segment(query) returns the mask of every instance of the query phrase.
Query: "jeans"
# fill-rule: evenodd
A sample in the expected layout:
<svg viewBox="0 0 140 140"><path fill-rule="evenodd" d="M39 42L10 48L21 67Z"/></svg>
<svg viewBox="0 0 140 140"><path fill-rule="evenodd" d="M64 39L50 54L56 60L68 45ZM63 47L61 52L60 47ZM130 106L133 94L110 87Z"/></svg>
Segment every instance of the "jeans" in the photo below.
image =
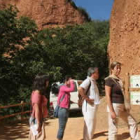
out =
<svg viewBox="0 0 140 140"><path fill-rule="evenodd" d="M57 134L57 138L59 139L63 139L63 137L65 129L69 114L69 110L65 108L59 108L58 116L59 120L59 129Z"/></svg>

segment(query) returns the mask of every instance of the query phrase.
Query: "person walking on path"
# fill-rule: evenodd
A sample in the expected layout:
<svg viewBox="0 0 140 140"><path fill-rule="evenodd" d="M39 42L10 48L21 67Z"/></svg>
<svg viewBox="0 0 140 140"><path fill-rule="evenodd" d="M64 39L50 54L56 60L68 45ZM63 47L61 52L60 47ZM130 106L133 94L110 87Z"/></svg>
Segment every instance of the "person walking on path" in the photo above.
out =
<svg viewBox="0 0 140 140"><path fill-rule="evenodd" d="M136 122L129 112L130 107L129 109L128 103L126 107L125 104L125 99L123 87L123 83L121 79L120 80L119 75L121 71L121 63L117 62L113 62L110 67L111 69L111 75L106 78L105 81L105 90L107 102L108 119L109 125L109 129L108 140L117 140L117 132L118 118L120 118L124 120L128 125L130 130L130 135L132 140L140 140L140 138L138 132L137 124Z"/></svg>
<svg viewBox="0 0 140 140"><path fill-rule="evenodd" d="M84 80L82 84L81 84L79 88L79 92L83 98L84 99L82 107L82 110L84 118L84 127L83 136L83 140L91 140L93 138L96 122L96 116L97 108L100 103L99 92L96 82L96 81L99 77L99 72L97 67L90 67L88 70L88 75L87 79Z"/></svg>
<svg viewBox="0 0 140 140"><path fill-rule="evenodd" d="M70 92L74 91L74 83L72 79L70 78L72 77L66 76L65 79L65 84L61 86L59 92L57 102L60 107L58 113L59 123L59 127L57 135L57 138L58 140L62 140L63 138L66 125L69 115L70 99Z"/></svg>
<svg viewBox="0 0 140 140"><path fill-rule="evenodd" d="M48 88L49 81L48 76L40 74L36 76L33 84L33 88L31 96L31 105L32 109L31 116L29 121L30 125L30 129L29 140L45 140L45 129L43 121L43 119L47 117L48 113L47 106L47 101L48 101L46 97L44 96L46 92L47 86ZM34 134L35 132L33 128L35 128L35 124L37 126L36 128L36 132L38 133Z"/></svg>

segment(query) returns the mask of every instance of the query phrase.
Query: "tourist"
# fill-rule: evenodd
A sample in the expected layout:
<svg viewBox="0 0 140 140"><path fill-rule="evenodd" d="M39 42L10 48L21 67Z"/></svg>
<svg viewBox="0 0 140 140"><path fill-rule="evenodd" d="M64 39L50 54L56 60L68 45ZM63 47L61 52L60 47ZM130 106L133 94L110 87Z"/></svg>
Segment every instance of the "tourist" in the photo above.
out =
<svg viewBox="0 0 140 140"><path fill-rule="evenodd" d="M48 113L47 106L47 101L48 101L46 97L44 96L46 92L46 88L48 87L49 81L48 76L41 74L40 74L36 76L34 81L33 86L31 97L31 104L32 110L30 120L30 132L29 139L32 140L44 140L45 138L45 129L43 121L43 119L47 117ZM36 129L37 131L34 130Z"/></svg>
<svg viewBox="0 0 140 140"><path fill-rule="evenodd" d="M59 123L59 127L57 135L57 139L60 140L64 139L63 138L64 133L65 129L69 114L70 102L70 91L71 93L74 89L74 83L72 79L70 78L72 77L66 76L65 79L64 85L61 86L59 91L58 98L57 102L60 107L58 113Z"/></svg>
<svg viewBox="0 0 140 140"><path fill-rule="evenodd" d="M79 91L80 95L83 97L84 101L83 100L82 110L84 118L84 125L83 140L91 140L93 138L96 122L96 115L98 104L100 104L99 93L99 92L96 81L99 77L99 72L97 67L90 67L88 70L88 75L87 79L85 79L81 85L80 84Z"/></svg>
<svg viewBox="0 0 140 140"><path fill-rule="evenodd" d="M123 83L121 79L120 80L119 75L121 71L121 63L117 62L113 62L111 65L111 75L106 78L105 81L105 90L107 102L108 117L109 127L108 139L111 140L117 140L117 132L118 118L120 118L124 120L129 126L131 139L134 140L140 140L139 133L138 135L138 130L136 122L132 116L131 116L129 112L129 108L126 108L124 102L125 104L125 99L123 87Z"/></svg>

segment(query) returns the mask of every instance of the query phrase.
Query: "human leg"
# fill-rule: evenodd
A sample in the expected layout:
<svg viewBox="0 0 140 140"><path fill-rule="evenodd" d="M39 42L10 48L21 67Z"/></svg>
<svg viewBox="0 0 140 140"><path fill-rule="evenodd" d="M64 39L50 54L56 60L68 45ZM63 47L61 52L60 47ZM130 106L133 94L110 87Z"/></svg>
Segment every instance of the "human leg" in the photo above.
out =
<svg viewBox="0 0 140 140"><path fill-rule="evenodd" d="M57 134L57 138L58 140L62 140L63 138L64 133L66 125L68 118L68 110L64 108L60 108L59 111L58 115L59 117L59 129Z"/></svg>
<svg viewBox="0 0 140 140"><path fill-rule="evenodd" d="M140 138L138 132L137 124L135 120L129 112L124 109L125 110L121 112L120 116L128 125L130 133L130 135L132 139L133 140L140 140Z"/></svg>
<svg viewBox="0 0 140 140"><path fill-rule="evenodd" d="M111 140L117 140L117 134L118 130L117 129L118 123L118 119L122 110L123 110L124 106L124 104L115 103L111 104L113 105L113 108L117 117L115 118L117 119L112 119L111 116L110 110L108 113L108 118L109 128L108 132L109 130L108 135L108 139Z"/></svg>
<svg viewBox="0 0 140 140"><path fill-rule="evenodd" d="M112 114L108 113L108 122L109 126L108 133L108 140L117 140L117 126L118 120L117 119L113 120L111 117L111 115Z"/></svg>
<svg viewBox="0 0 140 140"><path fill-rule="evenodd" d="M87 109L84 113L83 111L84 119L84 131L83 136L84 140L91 140L93 136L95 128L96 122L96 113L97 107L95 104L93 108L93 106L87 105Z"/></svg>

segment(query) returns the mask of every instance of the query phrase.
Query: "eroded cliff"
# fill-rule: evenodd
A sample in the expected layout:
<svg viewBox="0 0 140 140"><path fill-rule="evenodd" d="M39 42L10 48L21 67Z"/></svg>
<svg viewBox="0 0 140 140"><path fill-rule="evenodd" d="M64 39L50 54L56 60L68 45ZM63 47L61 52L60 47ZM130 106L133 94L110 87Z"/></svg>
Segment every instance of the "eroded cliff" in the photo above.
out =
<svg viewBox="0 0 140 140"><path fill-rule="evenodd" d="M70 0L0 0L0 8L4 8L8 5L11 4L16 6L20 12L19 13L20 16L27 16L35 20L40 30L41 29L51 27L55 27L57 26L62 27L66 25L81 24L86 21L86 17L73 6L72 5L69 1Z"/></svg>
<svg viewBox="0 0 140 140"><path fill-rule="evenodd" d="M140 1L138 0L115 0L114 3L111 17L110 24L110 40L108 48L108 50L110 62L114 61L118 61L122 63L123 67L122 68L122 72L121 76L124 78L126 73L135 74L139 74L140 76Z"/></svg>

